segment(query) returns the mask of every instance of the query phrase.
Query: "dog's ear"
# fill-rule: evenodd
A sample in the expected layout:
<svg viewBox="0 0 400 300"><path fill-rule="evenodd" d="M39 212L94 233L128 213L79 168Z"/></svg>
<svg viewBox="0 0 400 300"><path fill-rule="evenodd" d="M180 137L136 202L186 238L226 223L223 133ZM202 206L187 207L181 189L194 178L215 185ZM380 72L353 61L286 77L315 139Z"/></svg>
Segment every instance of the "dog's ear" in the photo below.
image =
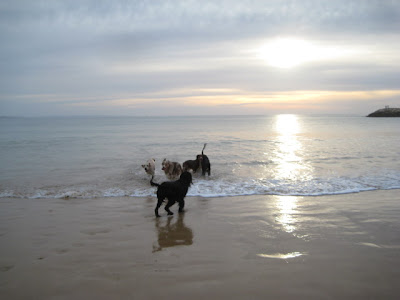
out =
<svg viewBox="0 0 400 300"><path fill-rule="evenodd" d="M155 163L155 159L153 158L152 159Z"/></svg>
<svg viewBox="0 0 400 300"><path fill-rule="evenodd" d="M140 165L144 168L145 168L145 165Z"/></svg>

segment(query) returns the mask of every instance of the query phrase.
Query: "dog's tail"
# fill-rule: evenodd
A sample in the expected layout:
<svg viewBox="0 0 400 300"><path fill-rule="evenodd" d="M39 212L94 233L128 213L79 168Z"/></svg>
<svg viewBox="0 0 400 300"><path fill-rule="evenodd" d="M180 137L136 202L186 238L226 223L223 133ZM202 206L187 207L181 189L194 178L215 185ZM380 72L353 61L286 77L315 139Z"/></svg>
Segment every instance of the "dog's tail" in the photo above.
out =
<svg viewBox="0 0 400 300"><path fill-rule="evenodd" d="M203 148L202 151L202 155L204 155L203 152L206 147L207 143L205 143Z"/></svg>
<svg viewBox="0 0 400 300"><path fill-rule="evenodd" d="M153 180L154 176L153 175L150 181L151 186L158 186L156 187L160 186L160 184L154 183Z"/></svg>

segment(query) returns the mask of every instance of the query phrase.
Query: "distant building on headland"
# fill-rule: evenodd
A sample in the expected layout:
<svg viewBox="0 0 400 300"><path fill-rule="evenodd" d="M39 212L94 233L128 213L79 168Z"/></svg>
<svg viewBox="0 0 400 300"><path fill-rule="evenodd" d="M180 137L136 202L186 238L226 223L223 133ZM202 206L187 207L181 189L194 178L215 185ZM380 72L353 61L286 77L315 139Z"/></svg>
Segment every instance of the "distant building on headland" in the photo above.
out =
<svg viewBox="0 0 400 300"><path fill-rule="evenodd" d="M384 107L386 108L380 109L366 116L369 117L400 117L400 108L390 108L388 104Z"/></svg>

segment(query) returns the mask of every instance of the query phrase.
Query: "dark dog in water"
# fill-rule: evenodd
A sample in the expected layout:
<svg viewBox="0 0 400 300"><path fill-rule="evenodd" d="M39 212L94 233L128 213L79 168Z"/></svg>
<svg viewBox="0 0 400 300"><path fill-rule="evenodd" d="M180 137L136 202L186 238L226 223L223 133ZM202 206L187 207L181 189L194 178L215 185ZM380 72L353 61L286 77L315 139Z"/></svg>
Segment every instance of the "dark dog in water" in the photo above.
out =
<svg viewBox="0 0 400 300"><path fill-rule="evenodd" d="M177 181L165 182L158 184L153 182L153 177L150 181L150 185L158 187L157 192L157 197L158 201L155 209L155 213L156 217L160 217L158 211L165 198L169 199L164 209L168 212L168 215L173 215L169 208L177 201L179 205L179 212L183 212L184 206L185 204L184 199L187 193L188 189L192 183L192 175L188 172L183 172L180 177Z"/></svg>
<svg viewBox="0 0 400 300"><path fill-rule="evenodd" d="M183 171L193 170L194 174L197 171L200 166L202 158L201 159L201 155L197 155L195 160L189 160L185 161L182 165L183 169Z"/></svg>
<svg viewBox="0 0 400 300"><path fill-rule="evenodd" d="M206 172L207 172L210 177L211 167L210 162L207 156L203 153L205 148L207 144L204 144L204 146L202 150L201 159L202 175L205 176Z"/></svg>

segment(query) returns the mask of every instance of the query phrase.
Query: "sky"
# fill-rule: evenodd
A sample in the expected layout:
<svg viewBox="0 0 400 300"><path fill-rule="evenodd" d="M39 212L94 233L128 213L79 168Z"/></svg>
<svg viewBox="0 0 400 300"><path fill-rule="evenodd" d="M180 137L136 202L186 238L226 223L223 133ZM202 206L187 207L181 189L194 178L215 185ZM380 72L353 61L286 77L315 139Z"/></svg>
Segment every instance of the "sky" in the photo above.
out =
<svg viewBox="0 0 400 300"><path fill-rule="evenodd" d="M1 0L0 8L0 116L112 115L135 116L218 115L275 114L287 113L306 114L347 114L364 115L386 106L400 107L400 0L291 0L171 1L167 0L131 1L115 0L111 1Z"/></svg>

